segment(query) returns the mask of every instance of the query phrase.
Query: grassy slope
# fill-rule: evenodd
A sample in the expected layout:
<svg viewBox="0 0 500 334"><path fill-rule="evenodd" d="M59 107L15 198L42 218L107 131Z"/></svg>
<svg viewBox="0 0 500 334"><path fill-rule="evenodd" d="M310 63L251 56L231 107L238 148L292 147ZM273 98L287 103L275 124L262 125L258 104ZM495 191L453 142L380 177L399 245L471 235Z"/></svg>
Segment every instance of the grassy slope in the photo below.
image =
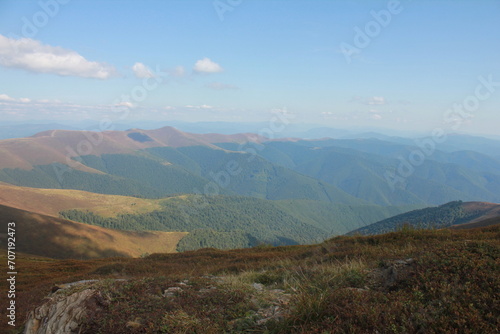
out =
<svg viewBox="0 0 500 334"><path fill-rule="evenodd" d="M480 216L467 223L456 225L451 228L458 229L468 229L472 228L483 227L493 225L500 224L500 206L499 204L479 202L471 202L467 203L464 203L464 209L471 211L481 211L484 213Z"/></svg>
<svg viewBox="0 0 500 334"><path fill-rule="evenodd" d="M6 226L9 221L14 221L16 225L16 250L20 252L54 258L92 258L116 256L137 257L145 253L164 252L175 252L176 246L180 239L187 234L183 232L131 232L112 230L42 215L1 205L0 206L0 222L4 229L0 235L0 244L2 249L6 249Z"/></svg>
<svg viewBox="0 0 500 334"><path fill-rule="evenodd" d="M63 189L43 189L37 188L21 187L0 183L0 204L24 210L38 213L54 217L59 217L59 211L71 209L89 210L104 217L113 217L118 214L135 213L144 213L153 211L161 208L160 200L143 199L131 197L112 195L105 195L82 191Z"/></svg>
<svg viewBox="0 0 500 334"><path fill-rule="evenodd" d="M449 228L456 229L467 229L483 227L500 224L500 216L498 216L498 217L486 219L470 223L456 225Z"/></svg>
<svg viewBox="0 0 500 334"><path fill-rule="evenodd" d="M237 332L272 333L455 333L495 333L500 325L500 266L500 225L485 228L462 231L446 230L411 230L370 237L338 237L318 245L221 251L211 249L175 254L156 254L143 259L109 259L85 261L59 261L23 256L19 256L18 267L23 274L18 276L17 289L18 323L22 322L27 311L42 303L52 286L84 279L127 278L127 282L104 282L99 286L109 304L91 316L86 333L105 332L131 332L127 324L136 319L136 332L203 333ZM282 313L281 319L263 324L257 324L258 312L270 307ZM399 269L397 279L389 281L383 279L383 272L390 272L397 260L412 258L412 264ZM181 286L181 292L170 298L161 297L162 290L174 286ZM283 303L273 298L276 288L284 289L289 301ZM263 291L259 292L252 287L253 283L263 283ZM217 275L216 281L203 275Z"/></svg>
<svg viewBox="0 0 500 334"><path fill-rule="evenodd" d="M492 218L496 218L500 217L500 204L493 203L479 202L468 202L463 204L463 206L466 211L473 212L480 211L481 215L470 222L470 223L474 223L488 219Z"/></svg>

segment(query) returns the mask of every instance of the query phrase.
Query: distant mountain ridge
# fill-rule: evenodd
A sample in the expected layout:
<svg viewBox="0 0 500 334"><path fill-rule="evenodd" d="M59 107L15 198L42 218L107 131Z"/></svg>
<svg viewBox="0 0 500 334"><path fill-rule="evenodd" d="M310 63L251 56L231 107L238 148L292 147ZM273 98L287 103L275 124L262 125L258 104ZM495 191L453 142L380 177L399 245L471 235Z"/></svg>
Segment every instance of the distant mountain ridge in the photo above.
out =
<svg viewBox="0 0 500 334"><path fill-rule="evenodd" d="M334 203L367 204L363 201L355 198L334 186L273 164L260 157L241 152L228 151L211 143L225 141L238 145L250 142L255 144L267 139L252 134L225 135L211 134L201 135L184 133L172 128L163 128L158 130L93 133L74 131L47 131L28 138L0 141L0 171L0 181L16 185L30 187L85 190L98 193L155 198L184 193L209 193L250 196L268 199L308 199L328 201ZM71 147L87 147L86 154L71 156ZM230 182L224 184L229 176ZM97 145L92 145L92 139Z"/></svg>
<svg viewBox="0 0 500 334"><path fill-rule="evenodd" d="M500 204L479 202L467 202L455 201L440 206L411 211L371 224L348 233L348 235L353 235L360 234L367 235L382 234L395 231L406 226L417 228L446 228L450 227L457 228L472 228L476 226L487 226L480 223L492 219L496 221L500 218Z"/></svg>
<svg viewBox="0 0 500 334"><path fill-rule="evenodd" d="M493 150L490 155L469 149L484 143L489 149L500 143L493 140L474 137L463 137L469 150L448 152L439 149L457 145L457 137L451 136L443 145L439 145L404 177L399 177L395 184L389 176L420 147L409 139L382 136L378 138L302 140L296 138L270 139L250 133L230 135L186 133L169 126L160 129L94 132L58 130L46 131L28 138L0 140L0 182L27 187L83 190L98 193L153 198L159 198L176 194L193 193L249 196L274 200L299 199L357 205L372 204L388 206L395 205L438 205L455 200L500 202L500 163Z"/></svg>
<svg viewBox="0 0 500 334"><path fill-rule="evenodd" d="M86 131L52 130L45 131L26 138L0 140L0 168L13 168L30 169L37 165L42 165L54 163L70 164L73 168L93 172L78 162L78 159L72 159L80 156L110 154L131 154L139 150L152 147L160 147L207 146L217 150L212 144L216 142L232 142L236 143L251 142L259 142L267 140L263 137L251 134L221 135L217 134L192 134L183 132L171 127L165 127L160 129L152 130L131 129L127 131L112 131L96 132ZM134 139L134 135L140 135L150 139L146 141Z"/></svg>

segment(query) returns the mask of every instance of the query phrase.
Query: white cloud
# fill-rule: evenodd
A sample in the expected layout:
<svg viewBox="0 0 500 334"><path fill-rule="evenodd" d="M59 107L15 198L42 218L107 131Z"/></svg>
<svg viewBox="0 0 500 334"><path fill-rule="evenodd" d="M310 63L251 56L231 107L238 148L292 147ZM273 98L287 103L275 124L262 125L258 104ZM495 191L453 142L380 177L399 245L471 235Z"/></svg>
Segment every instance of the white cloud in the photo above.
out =
<svg viewBox="0 0 500 334"><path fill-rule="evenodd" d="M132 69L134 73L137 78L150 78L154 77L154 75L148 67L142 63L138 62L137 62L133 65Z"/></svg>
<svg viewBox="0 0 500 334"><path fill-rule="evenodd" d="M39 41L27 38L17 39L13 39L0 35L0 65L11 68L18 68L37 73L50 73L65 76L75 76L89 78L106 79L116 75L116 70L110 65L99 62L89 61L75 51L43 44Z"/></svg>
<svg viewBox="0 0 500 334"><path fill-rule="evenodd" d="M10 119L27 119L31 120L36 119L69 119L73 120L78 119L88 119L92 115L96 117L104 112L108 112L112 110L112 106L101 105L81 105L72 103L62 102L58 100L42 99L35 100L28 98L12 98L5 94L0 94L0 117L7 117Z"/></svg>
<svg viewBox="0 0 500 334"><path fill-rule="evenodd" d="M373 96L375 97L371 97L368 101L368 104L371 105L382 105L386 104L385 98L383 97L377 96Z"/></svg>
<svg viewBox="0 0 500 334"><path fill-rule="evenodd" d="M42 100L38 100L35 102L42 103L53 103L57 104L58 103L63 103L59 100L55 100L45 99L40 99Z"/></svg>
<svg viewBox="0 0 500 334"><path fill-rule="evenodd" d="M196 105L198 106L192 105L186 105L185 108L192 109L213 109L214 107L209 105L205 105L205 104L203 105Z"/></svg>
<svg viewBox="0 0 500 334"><path fill-rule="evenodd" d="M136 106L133 103L124 101L125 102L122 102L115 104L115 107L122 107L133 108Z"/></svg>
<svg viewBox="0 0 500 334"><path fill-rule="evenodd" d="M383 118L382 117L380 114L372 114L370 118L375 120L379 120Z"/></svg>
<svg viewBox="0 0 500 334"><path fill-rule="evenodd" d="M379 96L367 97L369 98L358 96L356 96L351 99L351 102L355 102L367 105L383 105L387 104L387 102L384 97Z"/></svg>
<svg viewBox="0 0 500 334"><path fill-rule="evenodd" d="M194 66L193 70L198 73L215 73L222 72L223 68L218 64L214 62L208 58L204 58L202 59L197 61Z"/></svg>
<svg viewBox="0 0 500 334"><path fill-rule="evenodd" d="M213 82L205 85L205 87L215 90L235 90L239 89L238 87L233 85L221 83L219 82Z"/></svg>
<svg viewBox="0 0 500 334"><path fill-rule="evenodd" d="M20 99L13 98L6 94L0 94L0 101L13 102L27 103L31 102L31 99L27 98L18 98Z"/></svg>
<svg viewBox="0 0 500 334"><path fill-rule="evenodd" d="M6 94L0 94L0 101L15 101L15 99L11 97Z"/></svg>

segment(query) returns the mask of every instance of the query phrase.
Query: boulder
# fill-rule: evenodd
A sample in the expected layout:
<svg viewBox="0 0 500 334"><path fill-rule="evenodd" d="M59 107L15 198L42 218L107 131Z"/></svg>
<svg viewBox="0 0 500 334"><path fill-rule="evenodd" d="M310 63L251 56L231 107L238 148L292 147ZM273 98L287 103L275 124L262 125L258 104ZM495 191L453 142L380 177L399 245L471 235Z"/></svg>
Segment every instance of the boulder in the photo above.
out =
<svg viewBox="0 0 500 334"><path fill-rule="evenodd" d="M90 311L94 311L104 305L104 300L100 293L91 287L88 287L75 292L62 292L59 290L50 296L46 302L29 313L25 326L24 334L68 334L79 333L81 325L86 321Z"/></svg>

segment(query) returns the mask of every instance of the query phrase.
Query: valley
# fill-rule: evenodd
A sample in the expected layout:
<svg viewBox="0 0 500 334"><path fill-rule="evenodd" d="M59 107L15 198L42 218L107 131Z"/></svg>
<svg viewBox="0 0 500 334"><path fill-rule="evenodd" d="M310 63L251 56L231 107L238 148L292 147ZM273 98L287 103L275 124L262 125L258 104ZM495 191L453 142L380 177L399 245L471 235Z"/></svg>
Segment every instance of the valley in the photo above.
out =
<svg viewBox="0 0 500 334"><path fill-rule="evenodd" d="M284 331L315 332L320 329L343 328L357 331L388 326L412 331L439 326L446 329L455 326L448 314L458 312L471 323L480 304L491 303L490 295L480 293L477 285L455 296L454 302L461 310L445 309L440 321L422 320L399 313L397 320L366 318L367 307L393 312L382 300L405 304L406 313L433 306L413 293L426 294L429 288L448 291L447 279L454 282L467 262L455 258L486 252L492 259L489 263L479 256L477 265L490 265L492 276L480 276L495 285L500 210L500 160L482 151L457 151L451 147L436 151L394 188L386 175L399 167L401 159L418 148L411 141L397 137L316 140L295 138L269 139L251 134L224 135L187 133L168 127L155 130L136 129L98 133L62 130L43 132L27 138L0 140L0 217L3 226L16 221L16 249L20 271L18 306L27 329L40 324L28 311L40 306L39 313L58 305L41 302L48 291L63 291L61 296L51 292L52 300L69 303L66 298L83 298L87 295L100 296L98 305L91 298L73 306L79 313L92 316L93 321L76 320L83 334L98 330L127 332L131 330L181 333L200 330L200 319L208 315L212 320L202 331L212 333L250 331L277 333ZM353 320L332 305L357 299ZM488 330L496 324L482 309L478 326ZM162 309L164 314L151 317L144 312L146 308ZM217 308L223 318L205 312L203 307ZM440 276L451 260L455 268L445 277ZM0 247L7 249L7 234L0 234ZM441 254L442 264L433 260L435 252ZM86 154L78 155L78 148L87 147ZM443 279L443 285L433 285L436 279ZM469 293L478 296L471 305ZM120 303L125 298L133 310ZM318 303L307 302L312 294ZM242 302L249 297L253 304Z"/></svg>
<svg viewBox="0 0 500 334"><path fill-rule="evenodd" d="M437 150L399 186L392 190L386 174L398 166L398 157L408 155L418 147L399 137L306 140L298 138L269 139L250 133L233 135L188 133L170 127L160 129L95 132L62 130L42 132L27 138L0 140L0 151L4 153L0 161L0 205L60 219L65 219L113 230L157 233L161 232L184 233L175 245L167 247L171 251L182 251L210 247L225 249L251 247L263 244L288 245L317 243L336 235L369 231L390 232L402 227L398 220L406 222L416 219L415 226L435 227L457 225L458 221L439 222L416 210L435 207L456 201L464 201L464 208L471 201L500 202L500 163L496 158L477 151L457 151ZM494 218L499 212L480 210L481 214L460 214L461 223L476 223L479 217ZM484 139L485 144L496 145L490 140ZM472 141L476 146L480 140L476 138ZM77 155L85 147L85 154ZM423 226L422 219L430 222ZM387 226L381 230L375 226Z"/></svg>

